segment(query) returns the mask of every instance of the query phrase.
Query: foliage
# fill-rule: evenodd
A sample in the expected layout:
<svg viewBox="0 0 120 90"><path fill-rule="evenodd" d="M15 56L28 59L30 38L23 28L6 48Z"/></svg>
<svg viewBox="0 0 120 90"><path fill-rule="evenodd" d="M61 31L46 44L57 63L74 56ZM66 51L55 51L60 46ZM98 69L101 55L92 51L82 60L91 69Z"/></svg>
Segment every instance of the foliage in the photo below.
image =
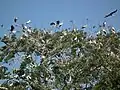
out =
<svg viewBox="0 0 120 90"><path fill-rule="evenodd" d="M20 64L20 68L15 68L9 71L6 66L1 65L0 68L0 79L2 80L6 80L1 85L1 87L5 87L9 90L25 90L28 88L32 90L116 90L120 89L120 37L120 33L113 33L109 32L106 34L100 33L99 35L90 37L87 34L87 33L82 30L75 30L77 29L71 30L64 30L51 33L49 30L43 30L31 29L31 32L27 32L25 36L24 32L24 30L20 32L20 36L18 36L14 34L6 35L2 38L1 37L1 42L5 42L5 45L0 47L0 62L3 63L8 63L12 60L16 61L15 57L20 57L19 59ZM40 57L37 59L33 58L35 57Z"/></svg>

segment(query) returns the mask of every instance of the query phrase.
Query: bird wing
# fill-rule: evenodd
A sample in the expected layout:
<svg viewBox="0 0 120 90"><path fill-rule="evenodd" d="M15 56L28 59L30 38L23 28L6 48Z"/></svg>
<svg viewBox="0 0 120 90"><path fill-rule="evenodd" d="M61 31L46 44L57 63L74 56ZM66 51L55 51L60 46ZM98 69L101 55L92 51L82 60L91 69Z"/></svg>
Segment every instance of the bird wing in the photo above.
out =
<svg viewBox="0 0 120 90"><path fill-rule="evenodd" d="M116 10L106 15L105 18L106 18L113 15L113 14L117 12L117 8Z"/></svg>
<svg viewBox="0 0 120 90"><path fill-rule="evenodd" d="M117 8L115 11L111 12L111 14L113 14L117 12Z"/></svg>
<svg viewBox="0 0 120 90"><path fill-rule="evenodd" d="M55 25L55 23L53 22L51 23L49 24L51 25Z"/></svg>
<svg viewBox="0 0 120 90"><path fill-rule="evenodd" d="M106 18L112 15L111 14L105 15L104 19L105 18Z"/></svg>

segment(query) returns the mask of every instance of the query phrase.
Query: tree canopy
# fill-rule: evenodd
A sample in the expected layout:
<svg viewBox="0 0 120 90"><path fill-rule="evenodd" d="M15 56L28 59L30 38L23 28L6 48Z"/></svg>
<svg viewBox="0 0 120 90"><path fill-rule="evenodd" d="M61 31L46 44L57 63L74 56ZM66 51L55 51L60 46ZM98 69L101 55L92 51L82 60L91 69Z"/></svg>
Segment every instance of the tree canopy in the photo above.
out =
<svg viewBox="0 0 120 90"><path fill-rule="evenodd" d="M120 89L120 33L115 31L111 28L110 27L108 32L105 32L103 28L99 28L100 30L99 34L93 36L89 36L84 30L73 29L69 30L70 29L64 29L60 31L55 32L51 32L51 31L46 29L44 30L37 29L31 28L24 28L17 34L12 32L7 35L5 35L1 38L1 42L5 43L0 48L0 80L4 80L2 84L1 82L0 89L5 90L27 90L25 89L32 90L116 90ZM14 67L10 70L9 70L8 66L12 67L11 61L12 63L16 62L20 62L20 66L16 67ZM6 62L9 66L4 65ZM107 29L104 29L107 31L108 27Z"/></svg>

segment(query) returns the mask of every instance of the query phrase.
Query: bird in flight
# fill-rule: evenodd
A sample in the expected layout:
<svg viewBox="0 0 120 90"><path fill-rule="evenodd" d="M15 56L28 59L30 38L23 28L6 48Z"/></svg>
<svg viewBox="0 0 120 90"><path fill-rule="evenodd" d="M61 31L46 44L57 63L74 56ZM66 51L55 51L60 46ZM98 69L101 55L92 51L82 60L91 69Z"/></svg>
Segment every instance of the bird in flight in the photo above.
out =
<svg viewBox="0 0 120 90"><path fill-rule="evenodd" d="M117 9L113 11L106 15L105 16L104 18L106 18L110 16L114 16L112 15L118 11Z"/></svg>

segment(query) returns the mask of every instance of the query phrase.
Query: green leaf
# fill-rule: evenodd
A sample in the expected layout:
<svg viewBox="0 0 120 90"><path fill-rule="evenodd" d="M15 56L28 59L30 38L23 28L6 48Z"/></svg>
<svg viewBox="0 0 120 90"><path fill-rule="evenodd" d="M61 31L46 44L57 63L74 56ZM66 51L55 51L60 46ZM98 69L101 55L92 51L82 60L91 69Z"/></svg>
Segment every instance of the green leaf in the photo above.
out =
<svg viewBox="0 0 120 90"><path fill-rule="evenodd" d="M4 60L6 61L4 62L9 62L7 61L13 58L14 58L14 52L9 52L11 53L8 53L7 58L6 56Z"/></svg>

